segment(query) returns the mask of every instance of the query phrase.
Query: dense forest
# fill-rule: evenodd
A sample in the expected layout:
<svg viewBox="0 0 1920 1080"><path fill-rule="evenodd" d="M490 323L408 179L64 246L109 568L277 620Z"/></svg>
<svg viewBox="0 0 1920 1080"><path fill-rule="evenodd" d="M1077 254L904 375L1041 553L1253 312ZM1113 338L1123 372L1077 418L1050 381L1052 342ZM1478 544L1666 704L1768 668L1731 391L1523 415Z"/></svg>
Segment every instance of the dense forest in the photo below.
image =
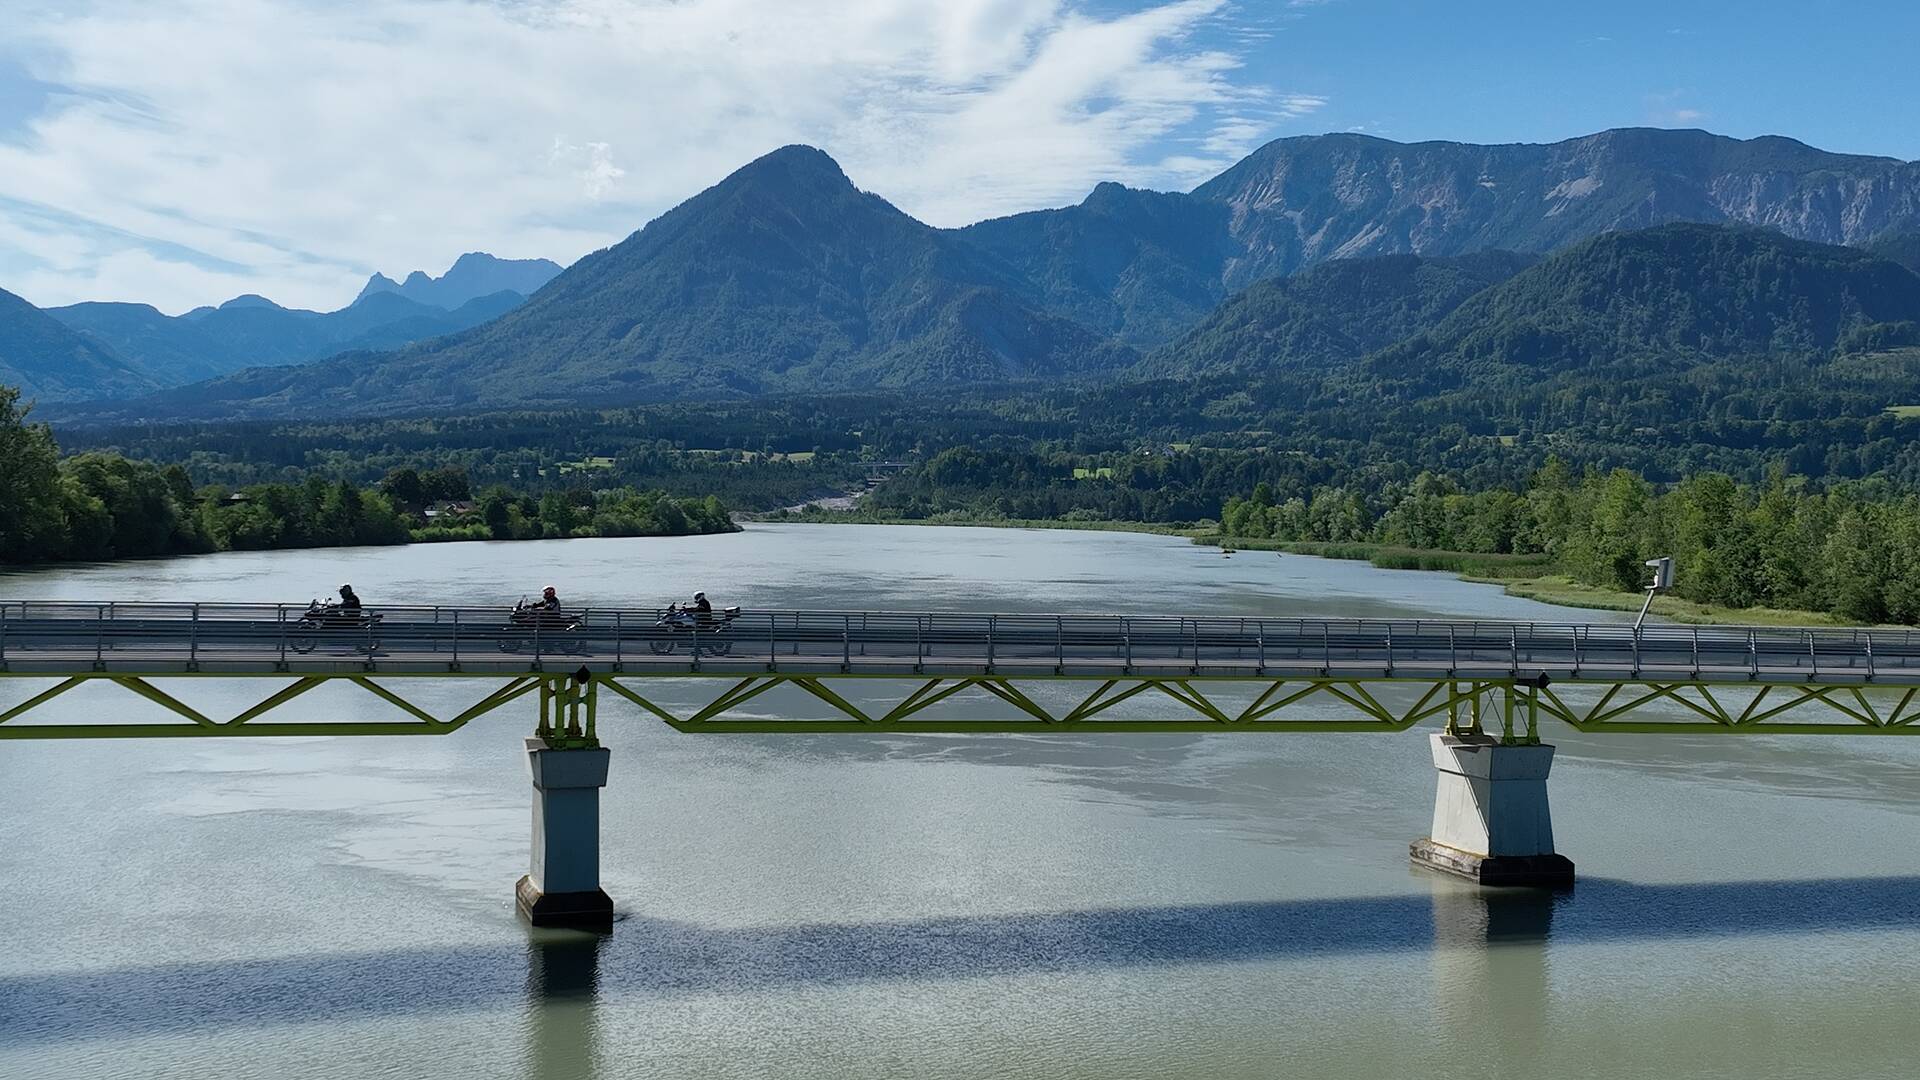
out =
<svg viewBox="0 0 1920 1080"><path fill-rule="evenodd" d="M49 428L29 422L15 389L0 389L0 514L0 563L118 558L203 552L481 539L513 539L700 534L735 530L726 506L717 497L687 498L629 487L553 489L537 497L495 485L476 492L462 468L394 469L375 487L310 475L296 482L196 486L183 465L161 465L101 450L63 458Z"/></svg>

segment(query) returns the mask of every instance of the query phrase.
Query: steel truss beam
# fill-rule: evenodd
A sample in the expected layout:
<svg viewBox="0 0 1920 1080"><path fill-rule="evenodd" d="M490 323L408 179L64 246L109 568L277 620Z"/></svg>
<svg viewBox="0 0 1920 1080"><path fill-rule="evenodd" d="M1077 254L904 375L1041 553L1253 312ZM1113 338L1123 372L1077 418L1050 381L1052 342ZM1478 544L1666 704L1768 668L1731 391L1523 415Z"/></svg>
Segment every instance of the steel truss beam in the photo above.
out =
<svg viewBox="0 0 1920 1080"><path fill-rule="evenodd" d="M36 739L447 734L528 694L538 693L538 736L555 746L597 746L597 703L602 688L678 731L693 733L974 733L1250 731L1320 733L1401 731L1437 719L1452 733L1494 731L1506 742L1536 742L1542 715L1589 733L1920 734L1920 688L1876 688L1851 685L1739 685L1629 680L1547 684L1541 679L1223 678L1120 675L1106 679L1017 674L924 677L783 673L665 677L665 681L717 687L720 692L692 711L669 709L651 687L664 677L617 673L527 674L512 677L460 713L442 719L364 673L300 675L233 717L213 718L160 688L160 678L99 672L75 674L0 712L0 739ZM180 722L31 724L18 720L92 680L104 680L165 709ZM412 717L398 721L274 722L263 718L329 680L344 680ZM746 714L743 708L781 686L797 690L825 709L826 717L786 719ZM929 709L963 695L994 706L982 720L935 715ZM1075 687L1064 705L1038 687ZM453 673L430 678L501 678ZM1244 704L1227 700L1236 684Z"/></svg>
<svg viewBox="0 0 1920 1080"><path fill-rule="evenodd" d="M1204 680L1191 678L1119 677L1102 680L1067 680L1020 676L973 676L911 680L778 673L740 678L702 708L679 716L635 686L648 680L618 675L597 676L595 681L678 731L690 733L858 733L865 732L986 733L1090 731L1167 732L1215 731L1386 732L1405 730L1425 720L1447 715L1450 728L1478 727L1479 702L1503 684L1489 681L1401 684L1401 689L1425 690L1409 705L1389 705L1361 679L1235 680L1261 688L1251 702L1237 707L1222 704L1218 690L1203 688ZM790 686L823 703L834 716L824 719L772 719L727 714L780 686ZM967 692L998 704L1001 715L986 719L928 718L927 709ZM1093 685L1068 708L1049 707L1029 691L1034 683ZM863 707L848 698L850 686L876 690L907 680L914 688L886 705ZM1147 694L1171 710L1147 719L1120 719L1109 710ZM1335 706L1359 716L1341 719L1277 715L1302 704ZM1472 725L1460 721L1462 710L1471 707Z"/></svg>
<svg viewBox="0 0 1920 1080"><path fill-rule="evenodd" d="M460 713L448 718L437 717L365 675L302 676L226 720L210 717L138 675L77 674L0 713L0 739L41 739L371 735L439 735L454 732L473 720L538 689L543 691L542 735L548 732L547 698L559 695L549 684L566 683L568 679L527 675L511 679ZM97 681L111 683L162 707L186 722L25 724L14 721L86 683ZM410 721L260 722L260 718L329 680L344 680L414 717ZM564 716L559 731L566 730Z"/></svg>

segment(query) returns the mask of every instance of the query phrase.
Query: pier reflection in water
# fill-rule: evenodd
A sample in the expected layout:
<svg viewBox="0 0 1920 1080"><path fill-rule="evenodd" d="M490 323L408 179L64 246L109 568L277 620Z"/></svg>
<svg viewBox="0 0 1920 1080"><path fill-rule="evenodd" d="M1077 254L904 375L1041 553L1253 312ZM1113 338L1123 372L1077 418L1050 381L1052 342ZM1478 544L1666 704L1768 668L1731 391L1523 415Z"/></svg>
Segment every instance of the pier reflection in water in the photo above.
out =
<svg viewBox="0 0 1920 1080"><path fill-rule="evenodd" d="M600 934L561 930L530 930L527 948L525 1073L528 1078L597 1076L602 1063L595 1038L600 988L600 960L609 938Z"/></svg>
<svg viewBox="0 0 1920 1080"><path fill-rule="evenodd" d="M1431 957L1433 1014L1448 1029L1450 1043L1470 1046L1483 1037L1486 1054L1495 1052L1507 1063L1538 1059L1547 1025L1551 986L1549 976L1550 951L1544 947L1551 935L1556 907L1571 900L1571 893L1534 889L1485 889L1426 871L1414 872L1431 881L1433 942Z"/></svg>

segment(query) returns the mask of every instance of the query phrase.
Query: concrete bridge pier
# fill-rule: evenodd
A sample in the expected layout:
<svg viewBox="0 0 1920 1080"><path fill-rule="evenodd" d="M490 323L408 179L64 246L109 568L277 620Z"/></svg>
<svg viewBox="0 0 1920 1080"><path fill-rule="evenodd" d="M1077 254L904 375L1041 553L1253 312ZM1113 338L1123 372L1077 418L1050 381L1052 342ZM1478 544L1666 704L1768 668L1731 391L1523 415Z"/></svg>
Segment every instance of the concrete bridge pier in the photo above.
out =
<svg viewBox="0 0 1920 1080"><path fill-rule="evenodd" d="M525 741L533 787L530 871L517 882L516 894L518 912L534 926L610 931L614 907L599 882L599 793L607 783L610 751L604 747L556 748L538 736Z"/></svg>
<svg viewBox="0 0 1920 1080"><path fill-rule="evenodd" d="M1509 743L1479 732L1431 735L1431 751L1438 777L1431 835L1410 845L1413 862L1489 886L1568 887L1575 881L1572 861L1554 851L1547 785L1554 747L1538 743Z"/></svg>

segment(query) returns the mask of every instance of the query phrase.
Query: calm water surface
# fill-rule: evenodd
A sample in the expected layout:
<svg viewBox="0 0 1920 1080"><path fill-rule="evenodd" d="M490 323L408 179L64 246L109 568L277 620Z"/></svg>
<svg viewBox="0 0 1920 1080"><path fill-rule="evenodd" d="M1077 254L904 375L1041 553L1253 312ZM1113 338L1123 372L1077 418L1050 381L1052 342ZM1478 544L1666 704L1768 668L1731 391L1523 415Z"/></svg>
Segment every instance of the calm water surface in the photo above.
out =
<svg viewBox="0 0 1920 1080"><path fill-rule="evenodd" d="M0 744L0 1077L1672 1077L1913 1077L1920 1046L1910 1015L1920 949L1920 753L1907 740L1589 736L1554 728L1556 831L1583 878L1570 896L1487 895L1407 867L1406 844L1427 828L1433 783L1422 736L683 737L608 703L600 721L615 767L605 798L604 882L625 916L610 939L528 932L511 913L511 886L526 864L528 789L522 747L532 708L497 712L449 738ZM1251 552L1229 558L1167 538L1127 534L765 525L736 536L245 554L0 575L0 596L303 601L349 579L369 602L504 602L553 582L571 602L654 604L704 587L723 603L783 607L1589 618L1439 576ZM309 717L382 716L380 702L328 686L294 703ZM89 688L61 699L67 718L146 708L129 694ZM231 713L262 688L210 681L181 695ZM480 696L474 685L433 685L418 693L440 709ZM0 683L8 704L32 690Z"/></svg>

